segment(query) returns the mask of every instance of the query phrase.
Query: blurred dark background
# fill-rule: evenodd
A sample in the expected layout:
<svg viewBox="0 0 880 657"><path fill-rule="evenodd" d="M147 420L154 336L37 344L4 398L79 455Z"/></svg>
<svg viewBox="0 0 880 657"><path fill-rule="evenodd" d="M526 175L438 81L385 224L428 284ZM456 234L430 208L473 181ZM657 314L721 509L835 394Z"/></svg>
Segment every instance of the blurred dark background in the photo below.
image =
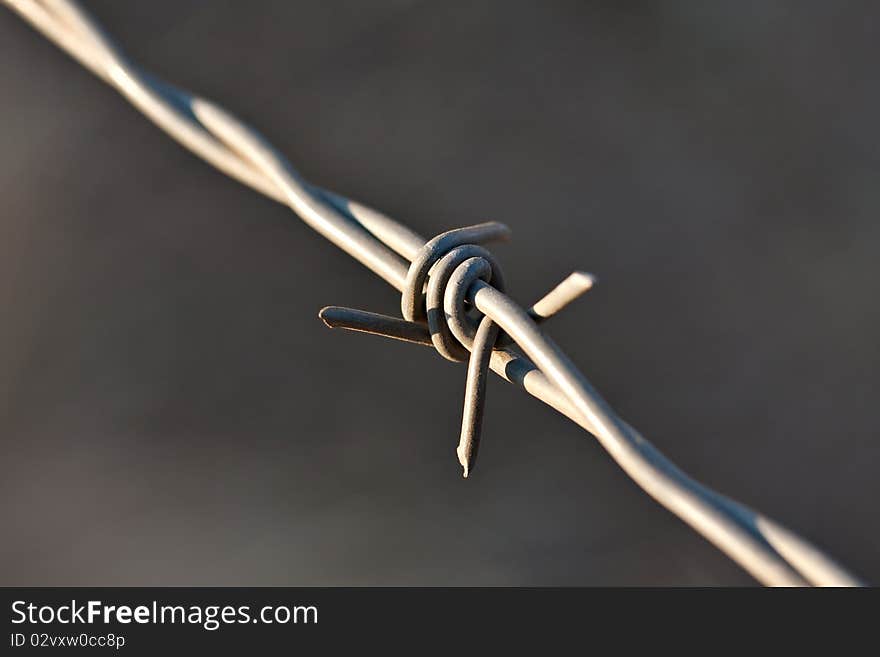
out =
<svg viewBox="0 0 880 657"><path fill-rule="evenodd" d="M880 581L880 446L877 439L880 240L879 7L873 3L783 2L646 3L385 1L233 2L101 2L85 3L134 60L157 75L216 100L258 127L313 181L381 208L427 235L490 218L510 224L515 240L496 248L515 298L529 303L575 268L597 273L600 286L553 322L550 332L620 413L688 472L809 537L867 580ZM325 329L315 314L325 304L343 304L394 314L399 302L392 290L309 230L289 210L226 178L174 144L108 88L5 9L0 14L0 503L2 584L405 585L751 584L747 575L629 482L592 438L538 402L493 378L480 462L473 478L463 481L455 456L465 372L424 348Z"/></svg>

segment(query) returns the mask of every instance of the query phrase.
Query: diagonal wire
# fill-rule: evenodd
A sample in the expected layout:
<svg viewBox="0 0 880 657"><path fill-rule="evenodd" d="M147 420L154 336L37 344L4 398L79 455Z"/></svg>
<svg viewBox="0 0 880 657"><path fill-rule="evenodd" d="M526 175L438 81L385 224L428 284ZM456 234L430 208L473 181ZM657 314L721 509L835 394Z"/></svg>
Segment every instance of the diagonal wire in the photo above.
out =
<svg viewBox="0 0 880 657"><path fill-rule="evenodd" d="M859 585L859 581L810 543L763 515L717 493L686 475L615 413L555 343L536 325L588 289L594 280L578 271L527 311L482 277L467 278L465 262L453 271L443 295L443 308L451 331L470 354L468 389L485 390L485 380L478 380L486 364L501 377L543 401L594 435L617 463L644 490L766 585ZM209 101L164 83L135 67L73 0L2 0L7 6L117 91L176 141L221 171L290 208L311 227L403 293L413 281L417 265L429 244L424 238L376 210L308 183L254 130ZM435 347L435 335L425 323L337 307L324 308L320 316L330 327L344 327ZM484 330L463 330L464 315L474 309L483 314ZM421 313L421 286L415 308L403 296L405 315ZM476 451L475 446L462 443L461 449ZM503 233L507 227L491 229Z"/></svg>

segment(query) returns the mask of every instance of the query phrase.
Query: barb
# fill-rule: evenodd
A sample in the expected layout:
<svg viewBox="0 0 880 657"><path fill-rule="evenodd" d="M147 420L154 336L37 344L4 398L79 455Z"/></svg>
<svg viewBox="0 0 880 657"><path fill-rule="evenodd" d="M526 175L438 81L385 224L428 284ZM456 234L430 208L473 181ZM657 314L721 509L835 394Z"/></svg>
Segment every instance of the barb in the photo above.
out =
<svg viewBox="0 0 880 657"><path fill-rule="evenodd" d="M326 324L432 346L447 359L468 361L467 398L458 453L467 474L476 456L482 415L487 367L560 412L594 435L623 470L655 500L682 519L758 579L767 585L859 585L857 580L819 550L775 522L719 494L688 477L615 413L558 347L536 325L591 287L593 278L576 272L526 312L502 292L503 276L496 260L479 243L509 235L504 225L492 223L445 233L427 242L417 234L378 211L307 183L259 134L212 103L153 78L135 67L76 4L69 0L2 0L25 20L111 86L173 138L227 175L290 207L306 223L401 292L402 319L337 307L324 308L320 315Z"/></svg>

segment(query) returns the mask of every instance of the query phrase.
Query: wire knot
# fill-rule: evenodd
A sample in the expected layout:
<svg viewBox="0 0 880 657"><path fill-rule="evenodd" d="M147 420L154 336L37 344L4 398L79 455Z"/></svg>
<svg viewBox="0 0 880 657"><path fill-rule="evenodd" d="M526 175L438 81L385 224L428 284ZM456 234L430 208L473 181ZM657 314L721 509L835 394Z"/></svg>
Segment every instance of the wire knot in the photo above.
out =
<svg viewBox="0 0 880 657"><path fill-rule="evenodd" d="M465 399L459 443L456 451L466 478L473 467L480 442L486 387L493 349L510 343L506 335L501 336L499 327L492 318L481 313L468 299L470 289L477 280L482 280L501 292L505 291L504 275L498 261L481 243L509 239L511 231L506 225L496 222L486 223L447 231L427 241L410 262L401 296L401 319L354 309L332 306L321 309L320 316L328 326L383 335L387 337L433 346L440 355L451 361L468 362ZM555 313L592 286L593 276L577 271L527 311L534 321L539 322Z"/></svg>
<svg viewBox="0 0 880 657"><path fill-rule="evenodd" d="M509 228L501 223L492 222L445 232L429 240L415 257L408 270L405 287L401 296L401 311L405 321L427 323L432 344L440 355L449 360L463 362L469 359L479 322L478 311L466 303L465 297L470 286L476 279L482 279L500 291L505 291L504 277L499 263L489 251L478 244L508 238L510 234Z"/></svg>

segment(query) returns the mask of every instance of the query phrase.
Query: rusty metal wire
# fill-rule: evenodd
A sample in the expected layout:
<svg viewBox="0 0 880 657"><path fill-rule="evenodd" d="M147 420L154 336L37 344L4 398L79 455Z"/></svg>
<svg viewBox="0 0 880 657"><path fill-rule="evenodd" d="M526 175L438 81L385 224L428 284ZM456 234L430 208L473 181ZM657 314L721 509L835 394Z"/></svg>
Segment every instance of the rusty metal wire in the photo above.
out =
<svg viewBox="0 0 880 657"><path fill-rule="evenodd" d="M303 221L401 292L401 318L334 306L322 309L320 316L328 326L366 332L433 347L446 359L469 362L462 430L457 452L467 477L477 456L488 369L543 401L594 435L623 470L649 495L696 530L765 585L859 585L858 580L808 542L763 515L713 491L686 475L615 413L568 358L537 325L592 287L592 276L577 271L526 311L505 294L503 274L498 262L482 244L510 236L508 227L494 222L445 232L428 241L380 212L308 183L255 131L212 102L159 81L133 65L73 0L3 0L10 8L100 78L112 86L170 136L221 171L273 199L289 206Z"/></svg>

